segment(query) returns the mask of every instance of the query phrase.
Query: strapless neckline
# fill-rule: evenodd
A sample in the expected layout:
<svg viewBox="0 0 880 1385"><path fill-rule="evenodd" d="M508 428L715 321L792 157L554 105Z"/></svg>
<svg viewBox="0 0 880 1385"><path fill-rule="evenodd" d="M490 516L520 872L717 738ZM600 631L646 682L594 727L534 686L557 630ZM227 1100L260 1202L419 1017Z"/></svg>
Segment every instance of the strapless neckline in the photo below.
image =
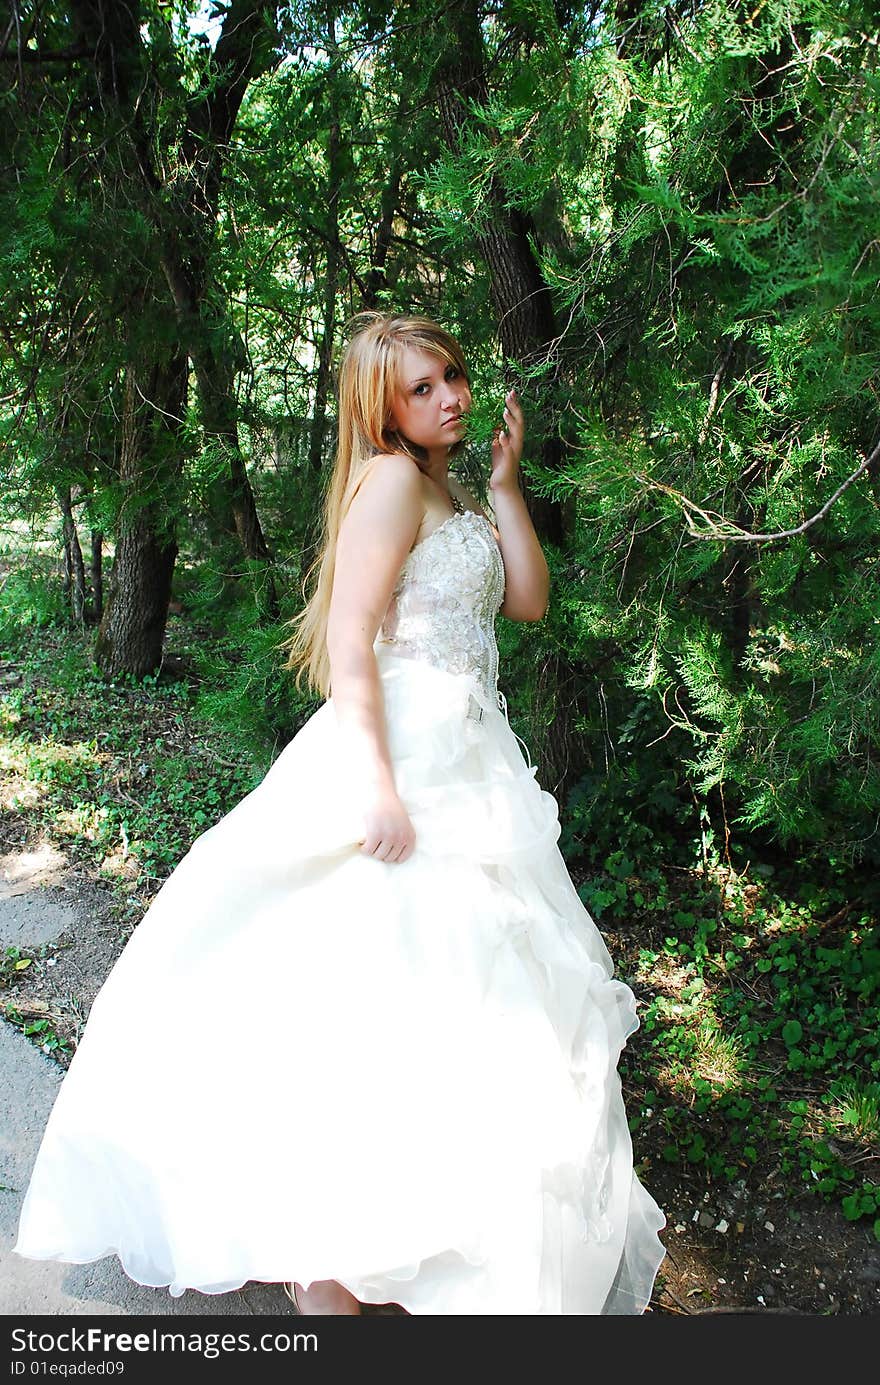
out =
<svg viewBox="0 0 880 1385"><path fill-rule="evenodd" d="M470 509L466 509L459 512L457 511L448 516L422 540L411 548L404 562L404 566L409 562L413 555L424 547L439 533L454 521L470 518L479 521L486 526L490 534L492 533L491 526L487 518L478 512ZM494 541L494 534L491 535Z"/></svg>

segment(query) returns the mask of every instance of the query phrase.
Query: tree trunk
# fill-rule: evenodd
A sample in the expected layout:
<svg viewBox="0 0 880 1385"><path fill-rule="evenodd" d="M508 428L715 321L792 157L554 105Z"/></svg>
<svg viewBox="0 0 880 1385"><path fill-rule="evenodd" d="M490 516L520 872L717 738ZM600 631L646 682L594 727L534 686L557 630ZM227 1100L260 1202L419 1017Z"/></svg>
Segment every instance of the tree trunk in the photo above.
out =
<svg viewBox="0 0 880 1385"><path fill-rule="evenodd" d="M310 432L308 465L311 470L319 472L323 465L325 435L327 430L327 403L330 387L338 280L339 258L335 248L328 250L328 260L326 270L324 305L324 318L316 381L315 396Z"/></svg>
<svg viewBox="0 0 880 1385"><path fill-rule="evenodd" d="M402 161L398 158L391 170L381 198L379 221L371 264L362 298L363 310L378 308L380 290L387 285L386 267L393 231L393 221L399 205L402 176Z"/></svg>
<svg viewBox="0 0 880 1385"><path fill-rule="evenodd" d="M557 333L551 296L528 240L534 228L529 217L510 206L499 177L492 177L489 194L490 215L474 236L490 272L491 289L503 354L509 364L508 382L515 385L519 371L550 353ZM469 118L465 101L488 101L479 10L473 0L465 0L453 10L445 38L445 52L436 74L436 98L445 140L454 153L461 148L461 131ZM561 651L553 651L535 689L537 704L532 742L542 767L542 777L560 795L565 794L578 758L573 752L575 706L559 692L572 678L572 668ZM540 430L541 463L554 475L562 468L562 447L552 401L554 374L543 377L544 398L530 419L531 426ZM563 507L559 503L531 494L523 475L523 493L539 538L561 547L565 539Z"/></svg>
<svg viewBox="0 0 880 1385"><path fill-rule="evenodd" d="M258 570L258 596L265 611L274 619L279 609L271 568L272 556L263 532L240 444L234 376L247 359L226 301L211 271L224 163L242 100L249 82L268 70L275 60L272 26L277 16L277 0L232 0L226 8L222 28L214 52L214 71L187 104L187 122L182 141L183 162L190 174L177 185L173 213L157 220L161 264L172 296L182 340L192 361L198 384L200 411L206 435L225 457L228 466L227 501L243 551Z"/></svg>
<svg viewBox="0 0 880 1385"><path fill-rule="evenodd" d="M200 412L206 435L225 454L228 470L227 494L229 506L239 540L246 557L255 563L268 566L272 561L272 555L262 529L240 442L234 384L235 365L216 351L203 337L199 342L191 340L188 345L199 386ZM267 571L265 577L265 596L271 611L278 612L273 576Z"/></svg>
<svg viewBox="0 0 880 1385"><path fill-rule="evenodd" d="M208 268L203 259L193 256L186 267L173 238L167 238L160 261L172 295L183 345L192 361L198 383L200 414L206 438L223 453L228 470L224 488L233 522L244 553L263 572L258 593L262 607L273 619L279 610L274 580L271 571L272 556L261 526L240 443L234 381L240 362L240 341L223 305L209 311Z"/></svg>
<svg viewBox="0 0 880 1385"><path fill-rule="evenodd" d="M90 570L92 593L92 603L90 615L91 623L99 624L103 614L103 533L93 529L90 536L91 554Z"/></svg>
<svg viewBox="0 0 880 1385"><path fill-rule="evenodd" d="M186 406L187 360L180 351L148 370L132 361L125 382L120 450L121 507L117 524L115 555L109 579L107 599L96 644L95 660L106 675L131 674L139 678L160 669L177 545L174 530L174 509L167 491L174 489L180 470L181 448L176 434Z"/></svg>
<svg viewBox="0 0 880 1385"><path fill-rule="evenodd" d="M361 305L363 310L377 309L379 292L387 283L386 267L392 238L394 218L398 209L404 164L398 133L403 127L407 118L405 97L402 93L396 109L396 116L389 135L389 169L380 200L378 224L370 268L366 278Z"/></svg>
<svg viewBox="0 0 880 1385"><path fill-rule="evenodd" d="M237 114L249 82L270 67L277 57L274 46L277 0L230 0L223 8L223 21L211 65L199 87L188 93L182 85L171 99L180 99L187 119L176 164L179 170L172 193L164 186L155 154L155 107L168 96L158 87L140 35L143 6L112 4L107 0L72 0L80 38L93 52L100 99L114 114L125 135L121 142L127 171L126 198L136 202L154 232L157 254L172 293L181 339L190 353L198 378L205 429L228 461L228 506L246 556L261 565L271 558L260 525L239 442L234 381L240 358L240 342L209 268L214 245L222 173ZM277 607L271 575L266 583L270 609ZM168 26L168 42L173 43L170 16L160 16Z"/></svg>
<svg viewBox="0 0 880 1385"><path fill-rule="evenodd" d="M515 207L509 207L505 191L498 177L492 176L489 195L491 214L475 236L490 273L491 288L503 354L510 366L508 381L514 384L520 368L529 366L548 352L557 334L551 297L528 240L533 228L530 219ZM455 27L447 30L446 53L437 71L436 98L445 140L454 153L461 148L460 132L468 119L466 100L489 101L484 69L483 44L478 5L472 0L464 0L452 17ZM558 502L531 495L524 477L523 490L538 536L560 547L564 540L562 508ZM542 420L534 420L542 430L541 463L555 474L562 464L561 444L545 401Z"/></svg>
<svg viewBox="0 0 880 1385"><path fill-rule="evenodd" d="M71 491L70 486L58 488L56 493L63 516L63 534L65 565L65 593L69 596L73 617L81 625L84 621L86 596L85 589L85 574L83 557L72 506Z"/></svg>

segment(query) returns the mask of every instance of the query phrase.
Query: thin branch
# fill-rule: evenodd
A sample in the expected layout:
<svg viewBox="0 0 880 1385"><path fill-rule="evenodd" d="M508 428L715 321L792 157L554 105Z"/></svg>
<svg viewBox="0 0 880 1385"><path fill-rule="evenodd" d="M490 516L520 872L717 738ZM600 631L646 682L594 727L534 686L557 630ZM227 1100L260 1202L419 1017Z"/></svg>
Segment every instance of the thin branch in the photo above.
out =
<svg viewBox="0 0 880 1385"><path fill-rule="evenodd" d="M719 522L706 511L675 488L654 480L636 471L632 472L633 476L650 489L658 490L674 499L681 507L691 536L699 539L720 540L727 542L770 542L792 537L804 532L823 518L842 494L874 464L880 459L880 441L855 471L844 481L815 514L798 526L786 530L769 533L752 533L741 529L731 521L721 518ZM703 521L703 527L694 523L695 514Z"/></svg>
<svg viewBox="0 0 880 1385"><path fill-rule="evenodd" d="M722 380L732 357L734 348L734 339L730 337L723 357L717 368L711 384L708 406L698 437L698 442L700 446L704 444L708 435L710 423L717 410L719 393Z"/></svg>

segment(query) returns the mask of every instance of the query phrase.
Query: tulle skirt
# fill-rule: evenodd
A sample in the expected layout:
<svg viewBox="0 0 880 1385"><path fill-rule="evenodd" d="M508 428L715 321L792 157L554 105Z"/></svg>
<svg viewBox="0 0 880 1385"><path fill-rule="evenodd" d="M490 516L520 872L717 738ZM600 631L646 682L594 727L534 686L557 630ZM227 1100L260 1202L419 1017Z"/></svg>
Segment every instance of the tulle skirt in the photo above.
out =
<svg viewBox="0 0 880 1385"><path fill-rule="evenodd" d="M397 1303L413 1314L595 1314L644 1312L664 1250L657 1235L665 1219L636 1176L616 1063L637 1022L632 992L613 977L608 951L575 890L560 854L557 803L538 784L503 713L475 678L400 657L379 644L377 651L396 786L416 828L416 851L400 865L362 854L361 786L347 757L331 697L280 754L262 783L195 843L159 892L100 991L48 1122L21 1213L16 1252L27 1257L82 1263L115 1253L129 1277L145 1285L223 1294L251 1281L338 1279L363 1303Z"/></svg>

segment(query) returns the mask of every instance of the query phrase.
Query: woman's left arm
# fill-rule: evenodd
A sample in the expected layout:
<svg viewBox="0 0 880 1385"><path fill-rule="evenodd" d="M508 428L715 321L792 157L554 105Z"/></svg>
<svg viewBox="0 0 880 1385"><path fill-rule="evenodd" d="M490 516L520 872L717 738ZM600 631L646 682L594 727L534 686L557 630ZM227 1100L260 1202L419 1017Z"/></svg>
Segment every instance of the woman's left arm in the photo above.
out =
<svg viewBox="0 0 880 1385"><path fill-rule="evenodd" d="M496 432L492 445L492 470L489 482L506 579L504 600L499 612L502 616L519 621L538 621L546 614L550 588L550 578L547 563L520 488L519 469L524 437L524 417L514 390L506 395L504 414L505 425Z"/></svg>

